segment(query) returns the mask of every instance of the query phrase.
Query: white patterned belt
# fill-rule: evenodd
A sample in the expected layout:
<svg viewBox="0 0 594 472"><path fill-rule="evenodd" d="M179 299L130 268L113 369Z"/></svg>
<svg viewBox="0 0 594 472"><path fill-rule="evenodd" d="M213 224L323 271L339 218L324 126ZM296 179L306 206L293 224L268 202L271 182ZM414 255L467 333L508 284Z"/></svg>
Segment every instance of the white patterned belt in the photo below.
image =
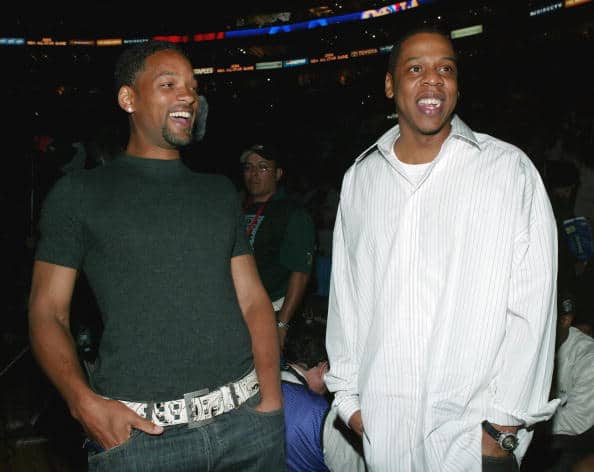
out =
<svg viewBox="0 0 594 472"><path fill-rule="evenodd" d="M122 401L121 402L140 415L161 426L169 426L188 423L189 428L198 427L213 421L214 417L235 409L259 391L259 385L256 371L252 370L249 374L239 380L220 387L210 393L208 388L184 394L184 398L165 402L145 403Z"/></svg>

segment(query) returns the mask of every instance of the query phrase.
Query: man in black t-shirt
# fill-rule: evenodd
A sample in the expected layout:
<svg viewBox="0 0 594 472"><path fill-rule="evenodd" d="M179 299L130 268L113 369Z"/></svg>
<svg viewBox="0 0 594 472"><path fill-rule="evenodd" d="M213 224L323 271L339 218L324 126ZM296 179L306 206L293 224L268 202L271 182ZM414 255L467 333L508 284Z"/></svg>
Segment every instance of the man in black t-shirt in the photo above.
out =
<svg viewBox="0 0 594 472"><path fill-rule="evenodd" d="M285 470L282 399L279 370L279 351L273 311L257 271L252 251L245 236L239 198L227 177L194 173L181 162L179 148L191 142L198 104L197 86L191 63L179 47L170 42L150 41L126 49L117 61L115 74L118 105L128 114L130 136L124 153L103 166L88 170L72 171L57 182L46 198L40 222L40 238L35 257L29 312L31 347L40 365L63 396L73 417L79 421L87 433L88 472L144 471L152 472ZM95 364L87 379L79 361L70 328L71 299L78 272L84 272L97 299L104 327Z"/></svg>
<svg viewBox="0 0 594 472"><path fill-rule="evenodd" d="M315 239L315 227L311 217L302 206L287 197L284 188L278 184L283 177L284 169L278 148L270 143L253 145L241 154L240 161L243 167L244 181L248 196L244 209L246 233L254 251L258 270L276 313L280 343L282 347L290 322L301 303L306 290L312 268Z"/></svg>

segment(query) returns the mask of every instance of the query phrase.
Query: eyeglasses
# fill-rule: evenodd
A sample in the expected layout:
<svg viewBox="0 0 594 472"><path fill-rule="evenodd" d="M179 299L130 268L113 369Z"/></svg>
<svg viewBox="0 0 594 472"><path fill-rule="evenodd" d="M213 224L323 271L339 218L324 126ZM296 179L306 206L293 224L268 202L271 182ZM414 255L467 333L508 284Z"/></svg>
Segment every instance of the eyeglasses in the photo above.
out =
<svg viewBox="0 0 594 472"><path fill-rule="evenodd" d="M273 170L273 166L270 165L265 163L260 163L256 165L251 165L253 164L245 163L247 164L243 164L242 168L244 173L250 173L254 171L255 171L260 174L264 174L269 172Z"/></svg>

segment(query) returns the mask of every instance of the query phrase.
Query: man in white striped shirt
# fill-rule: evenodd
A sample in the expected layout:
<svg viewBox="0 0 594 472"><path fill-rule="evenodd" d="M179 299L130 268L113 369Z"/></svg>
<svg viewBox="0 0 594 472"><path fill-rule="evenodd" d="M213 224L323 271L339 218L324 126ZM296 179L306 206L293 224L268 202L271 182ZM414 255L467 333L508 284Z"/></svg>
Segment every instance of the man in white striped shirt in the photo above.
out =
<svg viewBox="0 0 594 472"><path fill-rule="evenodd" d="M349 426L363 436L366 460L371 471L408 472L517 471L532 437L529 427L552 416L559 400L548 401L553 367L556 309L557 236L554 215L540 176L531 161L519 148L485 134L473 132L454 112L459 94L457 60L450 38L436 31L420 30L406 36L393 50L385 83L386 95L395 102L399 122L356 160L344 176L333 239L333 261L326 342L331 365L325 381L335 396L333 406Z"/></svg>

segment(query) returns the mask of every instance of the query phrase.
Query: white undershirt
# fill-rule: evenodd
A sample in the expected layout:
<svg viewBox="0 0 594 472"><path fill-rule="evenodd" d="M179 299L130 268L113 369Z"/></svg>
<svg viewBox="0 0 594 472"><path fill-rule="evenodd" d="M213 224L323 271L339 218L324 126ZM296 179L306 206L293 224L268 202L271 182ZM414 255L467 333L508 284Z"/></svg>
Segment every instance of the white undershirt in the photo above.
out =
<svg viewBox="0 0 594 472"><path fill-rule="evenodd" d="M408 179L412 184L416 186L420 181L425 174L428 168L432 163L431 161L427 163L417 164L411 164L405 163L397 158L394 154L394 158L398 159L398 163L402 168L406 175Z"/></svg>

